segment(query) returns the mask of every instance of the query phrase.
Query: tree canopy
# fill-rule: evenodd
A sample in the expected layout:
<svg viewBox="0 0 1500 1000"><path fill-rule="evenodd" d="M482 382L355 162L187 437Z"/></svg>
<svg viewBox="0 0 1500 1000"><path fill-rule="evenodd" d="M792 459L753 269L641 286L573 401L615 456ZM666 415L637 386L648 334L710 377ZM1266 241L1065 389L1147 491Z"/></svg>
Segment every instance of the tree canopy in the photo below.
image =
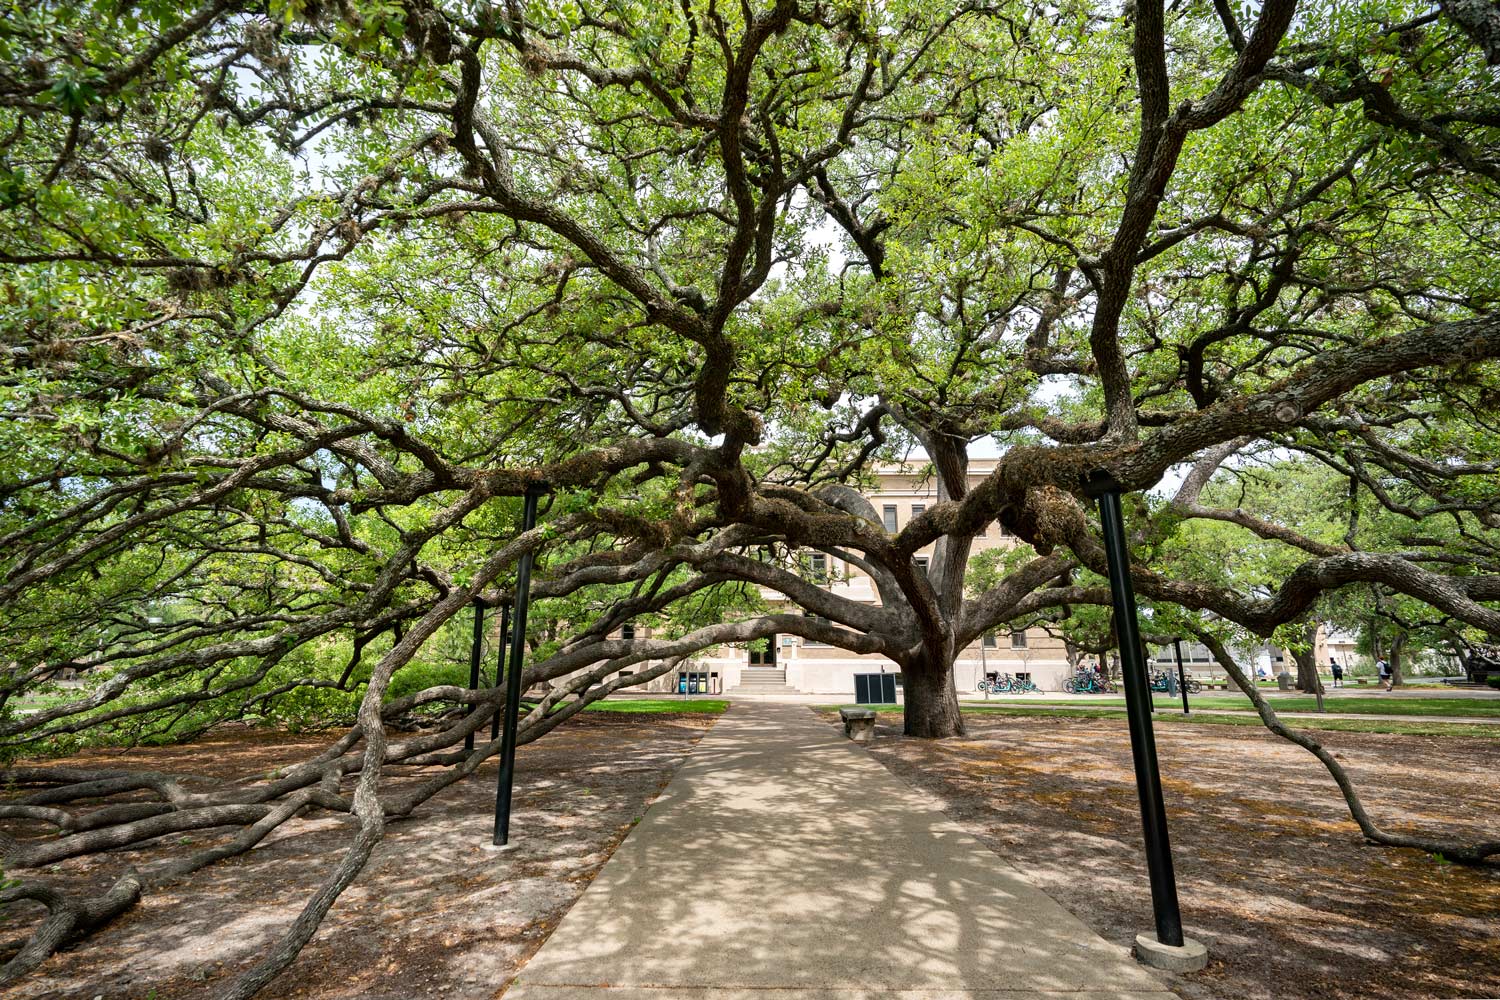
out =
<svg viewBox="0 0 1500 1000"><path fill-rule="evenodd" d="M216 820L244 826L245 847L303 808L353 812L360 830L347 862L238 996L250 996L292 957L379 837L383 820L423 797L381 798L381 763L441 761L458 781L495 749L451 750L500 708L504 692L446 676L435 653L465 608L506 598L519 553L538 552L538 616L526 677L558 685L527 723L530 739L624 683L642 683L706 647L789 633L892 659L905 675L908 733L936 737L962 731L951 673L957 652L993 627L1107 605L1103 551L1080 481L1099 468L1142 496L1131 506L1136 591L1185 627L1269 635L1355 593L1375 595L1385 612L1468 644L1500 635L1500 274L1500 95L1495 11L1475 1L1059 4L817 0L676 3L371 0L96 2L7 5L0 26L0 319L7 355L0 373L0 747L13 758L104 740L176 738L227 718L359 722L325 754L240 801L185 802L162 783L163 811L72 833L41 852L48 858ZM939 500L895 534L860 494L877 462L927 468ZM871 577L879 603L845 600L802 570L804 551L823 551ZM1023 543L1004 563L970 573L971 538L997 520ZM552 491L537 529L518 533L519 495L541 481ZM436 729L390 743L390 719L447 709ZM76 669L88 684L22 713L15 706ZM610 638L631 620L659 623L650 638ZM977 486L968 471L974 453L999 455ZM18 846L7 866L45 863ZM912 558L935 544L930 573Z"/></svg>

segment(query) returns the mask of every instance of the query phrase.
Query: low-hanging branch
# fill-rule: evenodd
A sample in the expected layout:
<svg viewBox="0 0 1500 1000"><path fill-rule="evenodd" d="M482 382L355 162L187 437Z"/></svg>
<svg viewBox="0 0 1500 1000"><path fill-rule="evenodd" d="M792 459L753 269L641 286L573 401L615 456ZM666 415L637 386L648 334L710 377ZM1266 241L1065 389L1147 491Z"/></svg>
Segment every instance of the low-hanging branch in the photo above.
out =
<svg viewBox="0 0 1500 1000"><path fill-rule="evenodd" d="M1252 680L1244 673L1221 640L1209 630L1193 626L1193 632L1208 648L1236 685L1251 701L1266 728L1279 737L1305 749L1319 760L1336 783L1353 819L1368 842L1386 846L1410 848L1441 855L1449 860L1466 864L1479 864L1500 853L1500 840L1464 842L1418 834L1394 833L1379 826L1364 806L1347 772L1334 756L1307 732L1291 728L1281 721Z"/></svg>

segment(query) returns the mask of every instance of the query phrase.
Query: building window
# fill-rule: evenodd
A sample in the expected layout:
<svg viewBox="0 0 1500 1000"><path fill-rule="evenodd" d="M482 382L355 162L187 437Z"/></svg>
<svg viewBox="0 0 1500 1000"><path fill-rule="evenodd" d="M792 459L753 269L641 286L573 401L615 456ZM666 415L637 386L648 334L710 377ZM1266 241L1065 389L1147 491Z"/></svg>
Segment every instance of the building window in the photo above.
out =
<svg viewBox="0 0 1500 1000"><path fill-rule="evenodd" d="M913 504L911 510L911 516L914 519L925 513L926 508L925 504Z"/></svg>
<svg viewBox="0 0 1500 1000"><path fill-rule="evenodd" d="M883 510L883 517L884 527L887 532L892 534L896 533L898 529L897 520L897 507L894 505L884 505Z"/></svg>
<svg viewBox="0 0 1500 1000"><path fill-rule="evenodd" d="M1030 672L1021 672L1017 671L1014 675L1017 680L1029 682L1032 676Z"/></svg>
<svg viewBox="0 0 1500 1000"><path fill-rule="evenodd" d="M1012 649L1024 649L1028 648L1028 639L1026 630L1022 630L1018 632L1012 632L1010 636L1010 644Z"/></svg>
<svg viewBox="0 0 1500 1000"><path fill-rule="evenodd" d="M827 582L827 555L822 553L812 553L809 559L809 570L811 579L816 582Z"/></svg>
<svg viewBox="0 0 1500 1000"><path fill-rule="evenodd" d="M921 574L925 576L928 574L929 562L930 561L928 556L919 555L914 557L914 562L916 567Z"/></svg>
<svg viewBox="0 0 1500 1000"><path fill-rule="evenodd" d="M621 626L621 638L625 640L633 640L637 634L633 623L626 623Z"/></svg>
<svg viewBox="0 0 1500 1000"><path fill-rule="evenodd" d="M997 639L994 633L990 632L985 632L982 638L982 644L984 648L994 649L998 647Z"/></svg>

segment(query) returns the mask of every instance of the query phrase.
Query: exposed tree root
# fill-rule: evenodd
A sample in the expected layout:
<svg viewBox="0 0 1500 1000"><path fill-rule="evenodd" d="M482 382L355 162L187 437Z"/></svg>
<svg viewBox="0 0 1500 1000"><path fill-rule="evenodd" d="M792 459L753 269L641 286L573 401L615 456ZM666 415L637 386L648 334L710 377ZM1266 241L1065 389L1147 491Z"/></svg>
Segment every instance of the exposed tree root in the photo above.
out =
<svg viewBox="0 0 1500 1000"><path fill-rule="evenodd" d="M470 775L499 750L499 740L490 740L469 751L458 750L466 736L486 726L503 704L503 690L442 686L425 690L381 707L377 698L363 706L357 727L313 758L280 770L268 780L202 793L190 791L184 776L145 772L19 767L5 771L5 782L25 793L0 805L0 818L43 821L59 827L62 837L26 842L0 834L0 855L9 870L32 868L102 851L140 847L157 838L187 831L241 828L231 839L185 858L164 859L133 869L100 898L79 903L43 883L27 882L0 893L0 906L29 899L44 904L50 912L28 938L13 942L0 982L10 981L37 967L62 945L82 939L133 905L151 888L251 850L281 825L311 809L358 816L360 826L345 857L266 956L222 994L226 1000L242 1000L254 995L294 960L344 890L354 882L381 837L386 818L407 815L444 789ZM619 665L608 661L555 685L520 722L516 740L520 746L538 739L592 703L623 688L643 684L676 668L681 658L672 658L637 673L605 680ZM390 745L385 741L391 717L440 700L470 706L467 712ZM383 770L439 766L443 771L413 786L377 795ZM157 801L114 803L73 810L67 804L145 792ZM340 790L340 781L357 774L360 782L353 798Z"/></svg>
<svg viewBox="0 0 1500 1000"><path fill-rule="evenodd" d="M48 913L41 924L15 955L0 970L0 985L10 982L37 967L62 945L86 935L132 906L141 897L142 885L140 877L133 870L117 881L109 891L94 899L75 901L49 887L36 883L26 883L0 891L0 905L8 905L19 900L31 900L47 906Z"/></svg>
<svg viewBox="0 0 1500 1000"><path fill-rule="evenodd" d="M1439 853L1447 860L1467 864L1479 864L1500 853L1500 840L1468 844L1386 831L1376 824L1364 806L1348 774L1331 753L1305 731L1293 730L1281 722L1267 701L1240 668L1223 644L1212 633L1194 628L1194 632L1224 667L1239 688L1249 697L1266 727L1276 735L1305 749L1323 763L1338 786L1354 820L1367 840L1385 846L1412 848L1431 853Z"/></svg>

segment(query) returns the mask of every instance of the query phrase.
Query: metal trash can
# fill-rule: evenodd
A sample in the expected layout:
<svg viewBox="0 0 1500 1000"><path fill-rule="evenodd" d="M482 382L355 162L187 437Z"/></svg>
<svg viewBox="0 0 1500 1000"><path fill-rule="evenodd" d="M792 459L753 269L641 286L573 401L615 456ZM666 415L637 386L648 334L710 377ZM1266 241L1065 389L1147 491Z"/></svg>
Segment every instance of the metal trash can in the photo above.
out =
<svg viewBox="0 0 1500 1000"><path fill-rule="evenodd" d="M1288 672L1283 671L1277 675L1278 690L1283 691L1291 691L1293 688L1293 676Z"/></svg>
<svg viewBox="0 0 1500 1000"><path fill-rule="evenodd" d="M678 677L677 694L703 694L718 693L719 674L715 672L689 670L679 672Z"/></svg>

